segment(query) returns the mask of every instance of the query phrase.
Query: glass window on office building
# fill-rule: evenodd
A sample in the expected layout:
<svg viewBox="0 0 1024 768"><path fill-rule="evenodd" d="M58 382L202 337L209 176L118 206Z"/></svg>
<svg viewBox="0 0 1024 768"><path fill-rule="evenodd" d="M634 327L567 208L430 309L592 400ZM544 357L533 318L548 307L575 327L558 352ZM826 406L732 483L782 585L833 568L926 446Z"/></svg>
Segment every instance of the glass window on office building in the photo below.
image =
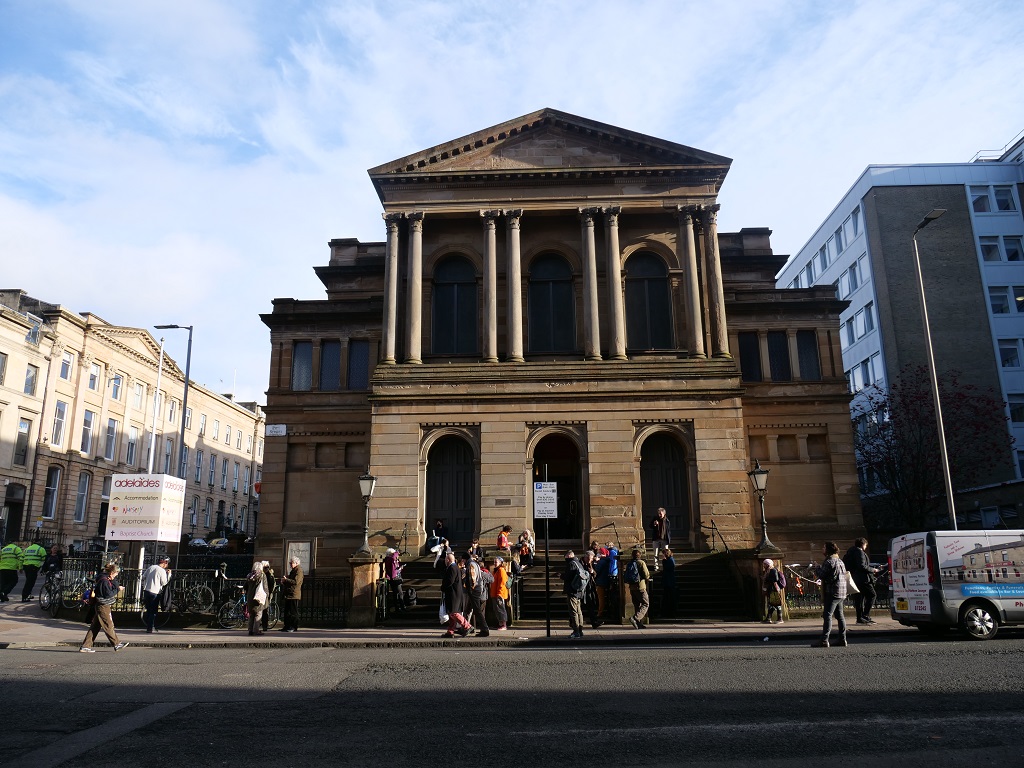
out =
<svg viewBox="0 0 1024 768"><path fill-rule="evenodd" d="M338 391L341 387L341 342L336 340L326 340L321 343L320 371L319 390L324 391Z"/></svg>
<svg viewBox="0 0 1024 768"><path fill-rule="evenodd" d="M78 490L77 488L74 516L75 522L80 523L85 522L88 506L88 501L91 482L91 475L87 472L82 472L79 477Z"/></svg>
<svg viewBox="0 0 1024 768"><path fill-rule="evenodd" d="M35 396L39 370L37 366L29 364L26 370L26 374L24 390L24 394Z"/></svg>
<svg viewBox="0 0 1024 768"><path fill-rule="evenodd" d="M19 466L26 466L28 453L29 440L32 423L30 420L20 417L13 458L13 464Z"/></svg>
<svg viewBox="0 0 1024 768"><path fill-rule="evenodd" d="M139 429L134 426L130 426L126 455L126 463L130 466L134 466L136 462L138 448L139 434Z"/></svg>
<svg viewBox="0 0 1024 768"><path fill-rule="evenodd" d="M821 372L817 337L817 333L812 330L798 330L796 338L797 342L799 366L801 379L807 381L821 381Z"/></svg>
<svg viewBox="0 0 1024 768"><path fill-rule="evenodd" d="M99 389L101 374L100 364L95 363L91 363L90 366L87 385L90 390L96 391Z"/></svg>
<svg viewBox="0 0 1024 768"><path fill-rule="evenodd" d="M369 388L369 342L364 340L350 340L348 347L348 390L365 390Z"/></svg>
<svg viewBox="0 0 1024 768"><path fill-rule="evenodd" d="M1024 261L1024 244L1022 244L1022 237L1018 236L1008 236L1004 238L1004 250L1007 262L1015 262Z"/></svg>
<svg viewBox="0 0 1024 768"><path fill-rule="evenodd" d="M116 442L118 423L116 419L110 418L107 425L104 444L104 458L108 461L114 461L116 456Z"/></svg>
<svg viewBox="0 0 1024 768"><path fill-rule="evenodd" d="M1006 314L1010 312L1010 306L1008 290L1007 286L991 286L989 290L990 307L993 314Z"/></svg>
<svg viewBox="0 0 1024 768"><path fill-rule="evenodd" d="M1008 396L1011 421L1015 424L1024 424L1024 394L1011 394Z"/></svg>
<svg viewBox="0 0 1024 768"><path fill-rule="evenodd" d="M144 394L144 385L138 381L134 386L133 403L133 407L140 410L143 406Z"/></svg>
<svg viewBox="0 0 1024 768"><path fill-rule="evenodd" d="M742 381L759 382L763 380L759 338L757 332L744 331L737 334Z"/></svg>
<svg viewBox="0 0 1024 768"><path fill-rule="evenodd" d="M83 417L83 426L80 447L80 452L86 455L90 454L91 450L94 425L96 419L96 415L93 411L85 410Z"/></svg>
<svg viewBox="0 0 1024 768"><path fill-rule="evenodd" d="M73 353L69 351L65 351L62 355L59 373L59 378L66 380L70 380L72 374L74 362L74 357Z"/></svg>
<svg viewBox="0 0 1024 768"><path fill-rule="evenodd" d="M51 520L54 520L62 472L62 468L58 466L52 466L48 469L43 501L42 518Z"/></svg>
<svg viewBox="0 0 1024 768"><path fill-rule="evenodd" d="M1000 365L1004 368L1017 368L1021 366L1020 339L999 339Z"/></svg>
<svg viewBox="0 0 1024 768"><path fill-rule="evenodd" d="M111 386L111 398L116 401L120 401L122 386L123 388L123 376L120 374L115 374L112 379Z"/></svg>
<svg viewBox="0 0 1024 768"><path fill-rule="evenodd" d="M989 262L996 262L1001 261L999 245L999 238L992 236L983 236L979 238L981 254L984 261Z"/></svg>
<svg viewBox="0 0 1024 768"><path fill-rule="evenodd" d="M51 444L55 446L61 446L63 441L65 421L67 416L68 403L58 400L55 405L55 412L52 432L51 437Z"/></svg>
<svg viewBox="0 0 1024 768"><path fill-rule="evenodd" d="M1002 212L1011 212L1017 210L1011 186L997 186L993 188L993 192L995 203L995 210Z"/></svg>
<svg viewBox="0 0 1024 768"><path fill-rule="evenodd" d="M788 381L792 380L792 374L789 354L788 335L786 331L768 331L767 336L771 381L776 382Z"/></svg>

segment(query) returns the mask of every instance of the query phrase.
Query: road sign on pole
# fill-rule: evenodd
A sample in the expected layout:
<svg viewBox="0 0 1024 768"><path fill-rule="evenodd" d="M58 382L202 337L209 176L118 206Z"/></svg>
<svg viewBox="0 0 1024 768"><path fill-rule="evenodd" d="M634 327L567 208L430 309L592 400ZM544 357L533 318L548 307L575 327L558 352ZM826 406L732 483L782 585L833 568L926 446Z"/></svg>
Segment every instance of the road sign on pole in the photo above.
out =
<svg viewBox="0 0 1024 768"><path fill-rule="evenodd" d="M558 519L557 508L557 482L534 482L534 519Z"/></svg>

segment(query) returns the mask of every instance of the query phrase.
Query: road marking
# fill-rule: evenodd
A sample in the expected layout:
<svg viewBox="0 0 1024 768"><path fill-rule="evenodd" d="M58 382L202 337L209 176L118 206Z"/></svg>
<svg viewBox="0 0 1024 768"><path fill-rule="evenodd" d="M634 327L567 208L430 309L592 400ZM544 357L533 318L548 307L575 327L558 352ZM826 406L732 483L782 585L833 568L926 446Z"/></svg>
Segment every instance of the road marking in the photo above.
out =
<svg viewBox="0 0 1024 768"><path fill-rule="evenodd" d="M54 743L23 755L11 762L6 764L6 768L53 768L94 748L189 706L192 702L163 702L150 705L97 726L71 734Z"/></svg>

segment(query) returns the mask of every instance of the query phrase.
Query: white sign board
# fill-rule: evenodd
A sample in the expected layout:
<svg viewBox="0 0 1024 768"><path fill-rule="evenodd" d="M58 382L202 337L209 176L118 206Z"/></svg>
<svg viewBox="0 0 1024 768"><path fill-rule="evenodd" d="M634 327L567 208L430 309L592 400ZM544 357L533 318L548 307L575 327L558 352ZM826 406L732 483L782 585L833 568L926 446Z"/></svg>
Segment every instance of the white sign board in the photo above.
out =
<svg viewBox="0 0 1024 768"><path fill-rule="evenodd" d="M126 540L180 542L185 493L185 480L165 474L148 474L126 475L114 474L112 481L105 537L109 541Z"/></svg>
<svg viewBox="0 0 1024 768"><path fill-rule="evenodd" d="M534 519L557 519L557 483L553 482L534 482Z"/></svg>
<svg viewBox="0 0 1024 768"><path fill-rule="evenodd" d="M267 424L265 427L265 436L268 437L287 436L287 425L283 424Z"/></svg>

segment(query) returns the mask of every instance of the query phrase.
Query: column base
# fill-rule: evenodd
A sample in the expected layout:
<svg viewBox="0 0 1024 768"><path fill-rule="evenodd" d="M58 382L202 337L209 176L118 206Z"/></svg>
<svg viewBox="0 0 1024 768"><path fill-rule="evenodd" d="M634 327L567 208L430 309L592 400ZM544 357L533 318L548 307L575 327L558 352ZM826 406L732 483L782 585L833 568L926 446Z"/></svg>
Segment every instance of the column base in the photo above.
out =
<svg viewBox="0 0 1024 768"><path fill-rule="evenodd" d="M393 358L385 358L380 361L380 364L385 365L395 365L397 361Z"/></svg>
<svg viewBox="0 0 1024 768"><path fill-rule="evenodd" d="M418 358L411 358L404 360L404 364L422 364L422 360Z"/></svg>
<svg viewBox="0 0 1024 768"><path fill-rule="evenodd" d="M589 355L584 358L587 361L602 361L602 356L600 355Z"/></svg>
<svg viewBox="0 0 1024 768"><path fill-rule="evenodd" d="M734 358L730 353L726 352L716 352L713 354L713 358L718 359L726 359L730 360Z"/></svg>
<svg viewBox="0 0 1024 768"><path fill-rule="evenodd" d="M499 359L496 357L486 357L482 359L484 363L498 363Z"/></svg>
<svg viewBox="0 0 1024 768"><path fill-rule="evenodd" d="M526 362L524 358L520 356L514 356L506 358L506 362L515 363L521 363Z"/></svg>

